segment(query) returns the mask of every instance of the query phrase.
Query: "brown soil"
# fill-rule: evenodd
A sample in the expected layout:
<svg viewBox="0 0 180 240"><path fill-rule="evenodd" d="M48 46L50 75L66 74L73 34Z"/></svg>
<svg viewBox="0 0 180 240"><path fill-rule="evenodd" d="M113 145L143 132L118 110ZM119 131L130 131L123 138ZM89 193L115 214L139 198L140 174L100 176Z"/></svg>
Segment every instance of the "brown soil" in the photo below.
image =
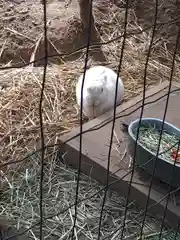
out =
<svg viewBox="0 0 180 240"><path fill-rule="evenodd" d="M158 3L157 24L158 24L156 28L156 36L159 37L159 40L163 39L164 40L164 44L170 49L172 49L175 45L176 39L180 24L180 1L178 0L159 0ZM154 24L155 12L155 0L154 3L150 0L137 1L137 0L133 2L135 2L135 9L136 15L138 19L138 23L143 27L146 27L151 26Z"/></svg>
<svg viewBox="0 0 180 240"><path fill-rule="evenodd" d="M0 0L0 64L14 64L21 65L30 61L44 57L44 50L43 35L44 31L43 18L43 6L40 0L12 0L6 1ZM74 0L66 7L66 1L58 0L49 0L47 4L48 39L49 54L52 55L59 53L68 53L72 52L78 48L86 45L87 41L87 34L85 34L82 23L79 16L79 9L78 2ZM178 29L179 4L175 0L167 1L163 1L161 0L159 9L158 22L166 22L175 19L174 23L162 25L158 27L158 35L156 39L157 41L158 37L160 42L163 37L163 44L174 46ZM104 40L106 38L101 31L101 24L106 18L106 13L108 16L109 6L110 3L122 8L118 10L124 14L123 5L117 0L94 0L94 6L93 10L95 19L95 23ZM143 1L139 4L134 1L132 5L130 2L130 6L134 8L140 25L144 28L153 24L154 10L155 4L152 4L152 1ZM51 58L51 61L57 61L57 58ZM43 64L43 61L34 64L36 65ZM77 59L77 54L73 56ZM71 55L71 60L73 59ZM59 58L60 61L63 60Z"/></svg>
<svg viewBox="0 0 180 240"><path fill-rule="evenodd" d="M0 5L0 31L1 29L0 38L0 63L6 64L11 61L11 64L15 63L18 65L24 63L28 63L35 51L34 59L42 58L44 54L44 50L43 35L44 31L43 14L43 6L40 1L32 0L10 0L5 3L1 0ZM48 41L49 52L50 56L59 53L67 53L72 52L76 49L85 45L87 41L87 37L84 33L83 27L79 15L79 7L76 0L72 0L71 4L66 7L65 1L56 0L52 1L48 1L47 6ZM107 6L108 1L104 1L96 1L96 5L101 4L101 8L96 8L104 14L103 8ZM43 60L39 63L42 64ZM101 15L97 14L101 17Z"/></svg>
<svg viewBox="0 0 180 240"><path fill-rule="evenodd" d="M3 51L1 57L1 63L8 63L10 60L13 63L17 63L28 62L34 50L37 45L39 40L41 41L37 50L35 57L42 57L42 47L44 27L43 22L43 6L40 1L34 0L14 0L8 1L4 4L2 0L1 0L0 9L0 14L1 18L0 25L1 33L0 37L1 41L0 40L1 50L3 46ZM47 4L47 22L49 22L48 35L49 39L59 48L64 48L65 52L69 47L69 43L72 43L72 39L69 39L67 43L62 42L62 38L65 39L67 32L70 34L73 39L75 32L69 32L68 29L69 27L70 29L72 22L74 26L72 29L75 31L75 28L80 27L79 19L77 17L77 5L75 0L67 10L64 5L64 1L52 1ZM51 54L57 53L57 51L51 46L50 50ZM78 34L74 37L78 39Z"/></svg>

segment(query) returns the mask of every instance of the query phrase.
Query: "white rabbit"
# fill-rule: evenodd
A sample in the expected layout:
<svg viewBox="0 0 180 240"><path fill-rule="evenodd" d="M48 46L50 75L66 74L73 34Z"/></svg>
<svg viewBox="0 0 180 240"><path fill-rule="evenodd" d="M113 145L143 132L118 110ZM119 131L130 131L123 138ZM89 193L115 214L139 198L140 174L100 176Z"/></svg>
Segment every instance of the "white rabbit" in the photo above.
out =
<svg viewBox="0 0 180 240"><path fill-rule="evenodd" d="M85 78L83 88L83 112L85 116L89 118L89 120L93 119L114 108L115 93L116 87L117 74L112 70L106 67L102 66L97 66L93 67L89 68L91 69L86 70ZM122 81L120 77L119 78L117 95L116 106L120 104L123 99L124 95L124 86ZM76 100L78 105L80 106L81 104L81 90L83 78L83 73L79 78L76 87Z"/></svg>

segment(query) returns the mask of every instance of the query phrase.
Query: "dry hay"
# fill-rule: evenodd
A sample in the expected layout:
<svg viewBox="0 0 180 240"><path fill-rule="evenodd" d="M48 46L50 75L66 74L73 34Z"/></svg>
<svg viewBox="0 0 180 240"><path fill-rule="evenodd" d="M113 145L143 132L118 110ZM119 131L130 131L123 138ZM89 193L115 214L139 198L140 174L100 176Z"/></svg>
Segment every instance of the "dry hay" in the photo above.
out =
<svg viewBox="0 0 180 240"><path fill-rule="evenodd" d="M44 169L44 183L43 198L44 216L46 219L43 225L43 231L44 239L70 239L72 227L73 227L74 207L66 209L74 204L76 192L76 183L77 173L76 171L66 167L54 159L47 157ZM0 200L0 210L2 219L10 220L11 224L18 229L27 229L38 222L40 217L39 206L39 191L40 171L40 156L37 155L29 159L28 164L19 167L21 171L9 171L7 175L2 177L3 187L4 190ZM103 187L89 177L81 174L80 180L78 201L80 201L77 208L78 211L75 232L75 239L97 239L99 219L104 191L100 191ZM118 196L116 192L108 191L106 203L104 209L101 228L101 234L105 237L117 231L112 237L106 238L114 240L119 239L120 230L117 229L122 227L125 205L125 198ZM140 216L141 210L136 207L132 201L128 206L127 221L124 233L124 239L136 239L139 234L141 227L142 216ZM157 236L160 230L161 223L154 219L153 217L147 216L143 231L143 236L148 236L151 240L150 236ZM28 231L28 236L33 239L38 239L39 235L39 224Z"/></svg>
<svg viewBox="0 0 180 240"><path fill-rule="evenodd" d="M1 141L0 149L2 154L1 157L1 162L14 161L22 159L26 154L39 148L40 133L39 122L39 102L43 71L43 68L26 68L5 71L0 73L0 81L3 86L8 84L5 88L1 90L0 103L0 135ZM48 67L44 96L43 107L43 115L45 138L46 144L50 144L57 143L60 136L68 132L74 127L79 125L79 110L76 104L75 97L75 84L78 77L83 71L84 62L79 60L72 62L67 62L59 66ZM126 101L131 98L142 92L144 59L135 59L133 54L135 50L132 51L126 51L124 63L126 67L124 67L121 74L124 82L126 91L125 100ZM149 74L147 79L148 85L161 82L161 81L169 78L170 67L163 65L155 60L152 60L148 69ZM116 70L115 62L111 62L108 66L109 66ZM179 74L177 71L176 81ZM8 82L13 82L10 85Z"/></svg>
<svg viewBox="0 0 180 240"><path fill-rule="evenodd" d="M142 92L143 86L145 66L148 50L152 35L152 28L146 31L143 31L142 26L138 25L136 17L134 10L129 11L128 21L127 28L127 34L125 48L123 56L121 77L122 76L125 82L126 92L129 98L133 97L141 92ZM167 48L167 42L161 37L155 35L154 41L151 49L151 53L148 64L146 80L146 87L158 84L166 80L169 80L172 66L172 57L174 49L170 52ZM101 22L102 41L105 42L109 41L117 37L123 33L124 25L123 26L125 10L120 11L117 9L109 13L109 18ZM120 38L119 40L103 46L103 51L106 53L108 61L113 68L117 70L121 54L121 50L123 38ZM179 55L177 55L173 78L173 80L179 82L180 76L180 61ZM136 32L139 34L131 34Z"/></svg>
<svg viewBox="0 0 180 240"><path fill-rule="evenodd" d="M1 151L2 155L0 161L4 162L13 160L14 161L21 159L25 154L38 148L40 136L39 113L39 104L41 85L43 72L42 68L28 68L19 70L18 69L7 71L1 75L0 79L1 83L4 79L8 81L12 80L12 84L4 90L4 89L1 90L0 103L0 117L1 121L0 123ZM59 69L58 67L48 68L47 73L46 85L44 94L43 107L43 115L45 138L46 144L53 143L57 143L59 137L63 134L68 132L73 127L78 125L78 112L75 103L74 89L75 79L80 68L80 64L75 66L69 66L66 64Z"/></svg>
<svg viewBox="0 0 180 240"><path fill-rule="evenodd" d="M0 130L1 144L0 148L1 152L1 162L14 161L22 159L24 155L39 148L40 133L39 122L39 108L40 89L42 81L43 68L25 68L23 69L13 69L0 72L0 81L2 86L7 86L1 91L0 102ZM79 112L75 100L75 83L78 76L83 72L84 62L84 52L82 52L81 57L75 61L64 62L59 66L54 65L48 67L45 89L43 107L44 127L46 144L50 144L57 143L60 136L69 131L74 127L79 125ZM125 88L125 101L139 94L143 88L143 82L144 70L147 53L147 48L150 41L151 31L147 31L140 34L127 37L122 67L121 76L124 82ZM169 79L171 69L172 53L168 52L163 42L158 41L153 46L151 56L149 62L147 74L147 88L151 85L158 84L165 80ZM122 29L121 23L122 21L122 13L112 11L107 20L102 22L102 26L101 31L103 31L103 41L107 41L117 36ZM117 71L117 69L122 43L122 39L103 46L103 49L107 56L107 61L106 65ZM136 30L141 31L141 27L136 24L136 22L131 23L130 18L128 26L128 31ZM180 66L178 61L175 68L174 80L179 81L180 77ZM91 65L101 64L92 60ZM133 20L133 11L130 16Z"/></svg>
<svg viewBox="0 0 180 240"><path fill-rule="evenodd" d="M5 88L1 90L0 99L0 138L1 163L5 163L22 159L26 154L39 148L40 135L39 120L39 102L43 71L43 68L26 68L22 69L13 69L0 72L0 83ZM53 65L48 67L44 96L43 107L43 112L45 139L46 144L58 143L58 138L63 134L68 132L75 126L79 126L79 119L78 110L75 101L75 81L83 69L84 52L78 61L66 62L58 66ZM39 179L39 162L37 154L27 160L26 165L19 164L15 166L22 169L16 172L11 166L8 172L4 169L1 173L2 177L5 181L3 197L1 203L1 215L14 220L17 228L23 225L27 228L38 219L39 189L37 182ZM132 36L127 38L121 75L125 85L126 92L125 97L125 101L137 95L142 92L144 69L148 45L151 35L149 30L148 32ZM65 168L55 164L54 160L48 155L45 160L46 164L45 171L45 184L46 188L45 197L46 216L50 214L54 214L54 210L61 209L69 205L74 198L74 191L76 184L74 171L65 169ZM147 79L147 86L160 83L165 80L169 79L171 64L172 54L168 52L163 42L157 41L153 48L149 63ZM89 239L93 239L91 235L97 235L97 221L99 216L100 202L102 195L94 198L95 202L88 200L86 206L83 202L79 207L77 234L89 234ZM72 225L72 215L74 210L71 209L60 217L56 217L46 222L46 226L44 227L45 235L53 230L56 237L61 233L65 234L64 239L68 239L68 235ZM111 13L106 21L102 22L102 29L101 27L103 41L106 41L118 35L122 30L122 14L115 13ZM117 207L123 209L124 205L123 199L113 195L114 200L108 200L108 204L113 208L106 207L105 215L112 220L111 225L112 229L103 226L104 235L112 231L122 223L122 214L118 215ZM116 71L118 64L122 42L122 38L119 42L115 42L103 46L103 50L107 54L108 66ZM89 180L89 186L87 186L87 179L84 175L81 180L80 194L80 198L84 197L88 195L87 188L92 193L94 188L98 189L101 187L96 183ZM179 81L180 71L179 62L177 62L175 70L174 80ZM135 22L128 24L128 30L142 30ZM138 212L128 211L129 217L131 220ZM140 220L131 224L134 232L137 228ZM31 236L37 233L37 229L30 232ZM131 234L129 228L126 228L126 235ZM99 64L92 61L92 65ZM116 209L115 214L112 209ZM91 225L94 221L95 226ZM53 207L56 203L56 209Z"/></svg>
<svg viewBox="0 0 180 240"><path fill-rule="evenodd" d="M1 91L0 102L0 115L1 123L0 127L1 147L3 154L0 161L15 160L22 158L25 152L36 150L38 144L40 135L39 122L39 114L38 110L43 68L25 68L21 70L14 69L0 72L0 81L3 85L7 83L13 82L5 91ZM54 65L48 68L43 107L44 123L45 129L46 143L57 143L57 138L79 124L78 117L78 110L75 101L75 82L78 76L83 72L84 62L84 51L81 58L71 62L69 61L62 64L59 67ZM140 34L127 37L126 45L124 55L121 76L124 82L126 92L125 97L125 101L137 95L142 92L144 71L145 64L147 53L147 48L150 41L151 31L147 31ZM169 79L171 67L172 54L166 49L162 41L158 41L153 47L148 67L147 78L147 87L154 84L158 84L163 81ZM102 22L102 26L101 31L103 31L103 41L107 41L117 36L122 29L122 14L118 12L112 12L107 20ZM122 39L103 46L103 49L107 56L107 65L116 71L117 69L122 43ZM142 29L135 22L131 23L130 18L128 26L128 31L136 30L141 31ZM178 61L175 68L174 80L179 81L180 77L180 66ZM92 65L98 64L92 60ZM134 18L131 12L131 18Z"/></svg>

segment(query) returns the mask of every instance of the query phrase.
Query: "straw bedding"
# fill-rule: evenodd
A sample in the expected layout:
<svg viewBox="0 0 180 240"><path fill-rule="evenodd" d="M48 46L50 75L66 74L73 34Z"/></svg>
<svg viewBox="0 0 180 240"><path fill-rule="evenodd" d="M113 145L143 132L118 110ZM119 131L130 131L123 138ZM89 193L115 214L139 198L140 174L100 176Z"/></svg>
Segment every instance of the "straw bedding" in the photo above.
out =
<svg viewBox="0 0 180 240"><path fill-rule="evenodd" d="M39 148L40 144L39 111L39 102L42 78L43 72L43 68L37 68L27 67L23 69L13 69L0 72L0 86L2 86L0 93L0 141L1 163L14 162L23 158L29 153ZM76 80L83 70L84 56L83 51L81 57L75 61L68 61L58 66L54 65L48 67L44 94L43 109L43 115L45 139L46 144L56 144L60 136L68 132L74 127L79 126L79 112L75 100L75 88ZM39 155L33 155L33 157L26 159L26 163L11 164L1 169L1 178L3 192L0 205L1 217L5 217L13 220L16 227L18 228L22 226L26 228L38 220L39 216L38 203L39 205L39 188L37 184L39 181ZM74 198L76 183L74 170L67 168L56 163L55 158L56 148L51 152L46 153L44 204L46 216L59 212L72 203ZM137 35L129 36L126 42L122 67L121 76L124 82L126 92L124 102L142 92L144 69L146 59L148 43L150 42L151 33L148 31ZM97 234L98 219L100 211L100 207L103 192L92 199L78 205L79 212L75 236L87 236L87 239L94 239ZM148 67L147 82L147 86L159 83L169 78L171 66L172 54L166 48L160 40L153 47ZM122 224L122 211L124 208L125 200L113 193L111 197L106 204L103 220L102 235L110 234L115 229ZM72 224L73 208L64 213L45 222L44 229L44 235L49 239L60 237L59 239L68 239L73 223ZM111 13L108 22L112 24L103 23L101 31L103 31L102 40L105 41L115 36L119 33L119 22L122 22L122 16L117 14ZM107 56L107 65L116 71L117 69L122 40L101 47ZM82 175L80 189L80 199L99 190L101 186L87 177ZM138 229L140 218L137 221L133 220L125 232L127 239L135 239L135 233ZM156 220L149 219L145 227L151 231L158 231L158 224L153 223ZM174 78L178 82L180 78L180 70L179 57L177 56ZM133 219L139 210L133 208L128 213L128 219ZM129 30L141 30L141 27L135 23L127 25ZM36 239L37 229L32 229L29 233L32 238ZM92 60L91 65L100 64Z"/></svg>
<svg viewBox="0 0 180 240"><path fill-rule="evenodd" d="M43 205L45 218L49 218L43 223L43 231L44 239L70 239L73 224L74 208L66 209L74 203L76 192L76 179L77 175L76 171L64 166L51 157L47 156L44 171L44 184ZM1 196L0 205L1 218L11 220L11 224L18 229L27 229L39 221L39 187L37 183L40 179L40 155L36 155L31 157L26 165L19 166L20 171L9 170L8 177L3 177L4 186L4 190ZM79 189L79 195L78 200L81 201L78 205L78 209L77 222L75 230L75 239L97 239L100 212L101 208L104 191L100 192L102 186L87 176L81 174ZM125 204L125 199L114 192L108 192L102 220L102 225L101 230L102 236L106 237L110 235L119 228L121 229L123 223L123 219ZM133 202L128 205L127 223L124 234L125 239L137 239L141 227L140 222L143 218L139 215L142 211L137 208ZM143 236L148 236L151 240L150 236L157 236L160 229L161 223L152 217L147 216L144 227ZM36 240L39 236L39 226L35 226L26 233L31 238ZM119 239L120 229L115 235L106 239ZM167 229L164 228L163 235L166 233ZM85 202L81 200L86 199Z"/></svg>
<svg viewBox="0 0 180 240"><path fill-rule="evenodd" d="M2 86L0 97L0 132L1 142L0 149L3 154L1 157L2 162L20 159L25 153L35 150L39 145L39 98L43 72L43 68L35 68L27 67L22 69L12 69L0 72L0 86ZM57 138L79 124L79 115L77 106L75 100L75 86L78 76L83 72L85 52L85 49L78 60L61 63L59 66L54 65L48 66L43 105L44 128L47 143L57 143ZM141 32L141 28L136 21L135 13L131 10L129 17L129 22L127 28L127 32L137 31L142 33L127 36L120 75L125 85L125 95L124 102L142 92L143 86L144 69L147 56L147 51L151 37L151 29L145 32ZM165 42L157 36L154 40L147 70L147 80L146 84L147 88L152 85L157 84L169 79L170 75L172 58L172 53L167 50ZM109 17L102 22L100 31L103 43L115 37L121 33L123 25L122 23L124 16L123 10L119 11L109 11ZM100 63L93 60L89 63L89 66L93 65L102 64L107 66L117 71L119 60L121 54L122 38L117 41L101 46L107 58L107 63ZM178 82L180 78L180 59L177 55L173 79Z"/></svg>
<svg viewBox="0 0 180 240"><path fill-rule="evenodd" d="M43 72L43 68L26 68L22 69L13 69L0 72L0 84L2 87L0 97L0 132L1 142L0 149L3 154L1 157L2 162L18 160L28 152L35 150L39 147L40 134L39 123L39 102L41 85ZM59 66L54 65L48 67L44 96L43 107L43 112L45 139L47 144L57 143L59 137L68 132L74 127L79 126L79 110L76 104L75 97L75 86L77 78L83 71L83 56L82 59L71 62L67 62ZM142 92L144 60L143 57L137 58L135 49L130 50L128 45L124 57L124 61L121 75L125 86L125 95L124 102ZM157 84L169 78L170 71L170 67L161 63L152 57L148 68L147 83L147 88L153 84ZM176 70L174 78L177 82L180 79L179 64L177 64ZM106 65L115 70L117 69L117 63L113 60ZM95 63L92 61L92 65Z"/></svg>

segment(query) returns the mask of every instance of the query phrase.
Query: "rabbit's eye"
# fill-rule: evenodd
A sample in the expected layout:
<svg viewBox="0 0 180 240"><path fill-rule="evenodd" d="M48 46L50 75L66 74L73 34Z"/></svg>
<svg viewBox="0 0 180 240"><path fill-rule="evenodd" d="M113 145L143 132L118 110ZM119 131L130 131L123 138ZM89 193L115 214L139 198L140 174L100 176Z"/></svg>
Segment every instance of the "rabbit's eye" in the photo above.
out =
<svg viewBox="0 0 180 240"><path fill-rule="evenodd" d="M101 88L101 92L103 92L103 88Z"/></svg>

